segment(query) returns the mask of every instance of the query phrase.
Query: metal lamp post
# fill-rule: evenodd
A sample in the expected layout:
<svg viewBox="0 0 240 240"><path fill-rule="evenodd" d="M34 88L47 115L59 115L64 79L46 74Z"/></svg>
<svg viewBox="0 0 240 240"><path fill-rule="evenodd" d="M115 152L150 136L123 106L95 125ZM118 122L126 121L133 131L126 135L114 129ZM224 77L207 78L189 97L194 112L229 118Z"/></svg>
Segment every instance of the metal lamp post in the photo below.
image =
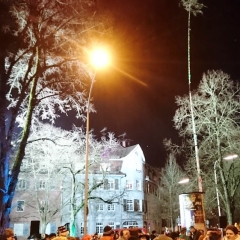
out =
<svg viewBox="0 0 240 240"><path fill-rule="evenodd" d="M218 184L217 177L216 166L218 162L218 160L216 160L214 164L214 175L215 181L216 195L217 200L218 214L220 218L221 215L221 211L220 204L219 195Z"/></svg>
<svg viewBox="0 0 240 240"><path fill-rule="evenodd" d="M88 217L88 201L89 181L88 177L89 171L89 126L90 116L89 118L90 112L90 101L92 93L93 85L95 81L96 71L95 71L93 75L92 77L91 75L91 83L89 91L87 103L86 122L86 144L85 151L86 149L85 169L85 175L84 202L84 234L85 236L88 232L87 215ZM109 58L107 52L102 49L97 49L91 53L91 61L94 67L96 68L100 68L108 64Z"/></svg>
<svg viewBox="0 0 240 240"><path fill-rule="evenodd" d="M219 164L219 162L217 159L214 164L214 177L215 181L216 195L217 201L218 213L219 219L221 215L221 209L220 205L219 192L218 186L217 173L217 164ZM223 158L225 160L233 160L239 156L236 154L232 154L234 155L230 155ZM221 233L223 238L223 230L221 227Z"/></svg>

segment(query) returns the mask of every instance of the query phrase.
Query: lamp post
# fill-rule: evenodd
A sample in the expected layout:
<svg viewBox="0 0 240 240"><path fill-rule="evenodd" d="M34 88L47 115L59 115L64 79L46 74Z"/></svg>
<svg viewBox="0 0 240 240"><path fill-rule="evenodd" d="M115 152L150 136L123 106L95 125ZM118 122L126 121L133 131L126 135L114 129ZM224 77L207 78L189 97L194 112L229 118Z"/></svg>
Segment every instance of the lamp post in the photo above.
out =
<svg viewBox="0 0 240 240"><path fill-rule="evenodd" d="M221 209L220 205L219 192L218 186L217 173L217 164L219 164L219 162L217 159L214 163L214 177L215 183L216 195L217 201L218 215L220 219L221 213ZM233 155L229 155L223 158L225 160L233 160L239 156L236 154L231 154ZM223 230L221 227L221 233L223 238Z"/></svg>
<svg viewBox="0 0 240 240"><path fill-rule="evenodd" d="M88 177L89 169L89 124L90 116L89 118L90 112L90 101L92 93L93 85L95 81L96 74L95 70L93 74L91 77L91 82L88 96L86 114L86 146L85 148L86 152L85 167L85 178L84 199L84 234L85 236L88 232L87 215L88 217L88 201L89 181ZM100 68L108 64L109 60L109 56L108 56L107 52L102 49L97 49L92 52L90 58L92 59L90 59L92 63L95 68Z"/></svg>
<svg viewBox="0 0 240 240"><path fill-rule="evenodd" d="M215 181L216 195L217 200L218 214L220 218L221 215L221 210L220 206L219 193L218 186L217 175L216 166L218 162L218 160L216 160L214 164L214 177Z"/></svg>
<svg viewBox="0 0 240 240"><path fill-rule="evenodd" d="M185 178L181 180L177 183L180 184L184 184L189 182L189 178Z"/></svg>
<svg viewBox="0 0 240 240"><path fill-rule="evenodd" d="M216 165L219 163L217 159L214 164L214 177L215 181L216 195L217 200L218 214L220 220L221 212L220 202L219 195L218 183L217 176ZM220 227L221 231L221 235L223 238L223 229L221 228Z"/></svg>

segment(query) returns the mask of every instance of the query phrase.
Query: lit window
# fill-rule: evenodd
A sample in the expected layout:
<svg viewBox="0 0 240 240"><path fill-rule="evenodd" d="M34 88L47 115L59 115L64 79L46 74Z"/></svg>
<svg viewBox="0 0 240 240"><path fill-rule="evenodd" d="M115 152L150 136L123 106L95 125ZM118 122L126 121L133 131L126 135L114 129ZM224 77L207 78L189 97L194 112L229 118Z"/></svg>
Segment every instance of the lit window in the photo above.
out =
<svg viewBox="0 0 240 240"><path fill-rule="evenodd" d="M108 211L115 211L115 205L113 204L108 204L108 208L107 206Z"/></svg>
<svg viewBox="0 0 240 240"><path fill-rule="evenodd" d="M129 180L126 180L126 189L128 190L132 190L133 188L133 181Z"/></svg>
<svg viewBox="0 0 240 240"><path fill-rule="evenodd" d="M97 222L96 225L96 232L99 233L103 233L103 223Z"/></svg>
<svg viewBox="0 0 240 240"><path fill-rule="evenodd" d="M24 212L25 202L26 201L20 200L18 201L17 202L17 207L16 211L19 212Z"/></svg>

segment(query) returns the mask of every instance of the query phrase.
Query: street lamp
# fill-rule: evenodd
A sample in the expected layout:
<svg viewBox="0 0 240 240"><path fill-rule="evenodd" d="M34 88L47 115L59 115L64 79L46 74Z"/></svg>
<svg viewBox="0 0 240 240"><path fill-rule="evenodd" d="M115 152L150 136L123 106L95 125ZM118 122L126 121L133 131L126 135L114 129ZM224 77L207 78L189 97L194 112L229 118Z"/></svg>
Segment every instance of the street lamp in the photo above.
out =
<svg viewBox="0 0 240 240"><path fill-rule="evenodd" d="M218 186L217 173L217 168L216 170L217 165L217 163L220 168L219 163L219 162L217 159L214 164L214 177L215 181L216 195L217 200L218 214L220 218L221 214L221 209L220 205L219 192ZM225 160L233 160L239 156L236 154L231 154L233 155L229 155L223 158ZM221 227L221 231L223 237L223 230Z"/></svg>
<svg viewBox="0 0 240 240"><path fill-rule="evenodd" d="M181 184L188 183L189 182L189 178L185 178L181 180L177 183Z"/></svg>
<svg viewBox="0 0 240 240"><path fill-rule="evenodd" d="M220 218L221 214L221 210L220 206L219 193L218 187L217 174L216 167L217 163L219 163L217 159L214 164L214 175L215 181L216 195L217 200L218 214Z"/></svg>
<svg viewBox="0 0 240 240"><path fill-rule="evenodd" d="M239 156L236 154L231 154L233 155L229 155L223 158L225 160L233 160Z"/></svg>
<svg viewBox="0 0 240 240"><path fill-rule="evenodd" d="M88 200L89 182L88 178L89 168L89 124L90 106L90 102L94 81L95 83L96 69L103 67L107 65L109 61L109 56L105 50L101 49L97 49L90 53L90 59L92 64L95 68L93 76L91 76L91 83L89 91L87 103L86 122L86 149L85 172L85 187L84 210L84 234L85 236L88 232L87 224L88 206Z"/></svg>

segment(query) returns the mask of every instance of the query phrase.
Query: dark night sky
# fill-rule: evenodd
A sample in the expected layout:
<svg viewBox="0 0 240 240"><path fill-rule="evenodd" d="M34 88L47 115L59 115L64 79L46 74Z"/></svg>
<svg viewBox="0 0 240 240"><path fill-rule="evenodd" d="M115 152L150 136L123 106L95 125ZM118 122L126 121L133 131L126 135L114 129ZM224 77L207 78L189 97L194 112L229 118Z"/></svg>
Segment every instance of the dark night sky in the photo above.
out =
<svg viewBox="0 0 240 240"><path fill-rule="evenodd" d="M115 30L114 36L108 41L114 50L115 59L114 67L102 72L98 72L97 78L92 94L97 113L90 115L90 126L96 134L105 127L110 131L116 132L116 136L127 132L126 138L131 140L131 145L139 143L143 150L147 162L156 167L164 167L166 159L166 153L163 146L163 138L171 138L177 142L177 133L174 129L172 120L176 110L175 95L188 94L187 67L187 12L179 4L180 0L102 0L102 4L98 4L100 9L109 10L115 18L114 26ZM240 9L239 0L199 0L207 7L203 9L203 14L192 18L191 34L192 82L192 88L196 88L204 71L214 69L221 69L237 80L240 76L240 39L239 35ZM133 76L135 80L116 70L116 68ZM147 85L139 83L139 81Z"/></svg>

